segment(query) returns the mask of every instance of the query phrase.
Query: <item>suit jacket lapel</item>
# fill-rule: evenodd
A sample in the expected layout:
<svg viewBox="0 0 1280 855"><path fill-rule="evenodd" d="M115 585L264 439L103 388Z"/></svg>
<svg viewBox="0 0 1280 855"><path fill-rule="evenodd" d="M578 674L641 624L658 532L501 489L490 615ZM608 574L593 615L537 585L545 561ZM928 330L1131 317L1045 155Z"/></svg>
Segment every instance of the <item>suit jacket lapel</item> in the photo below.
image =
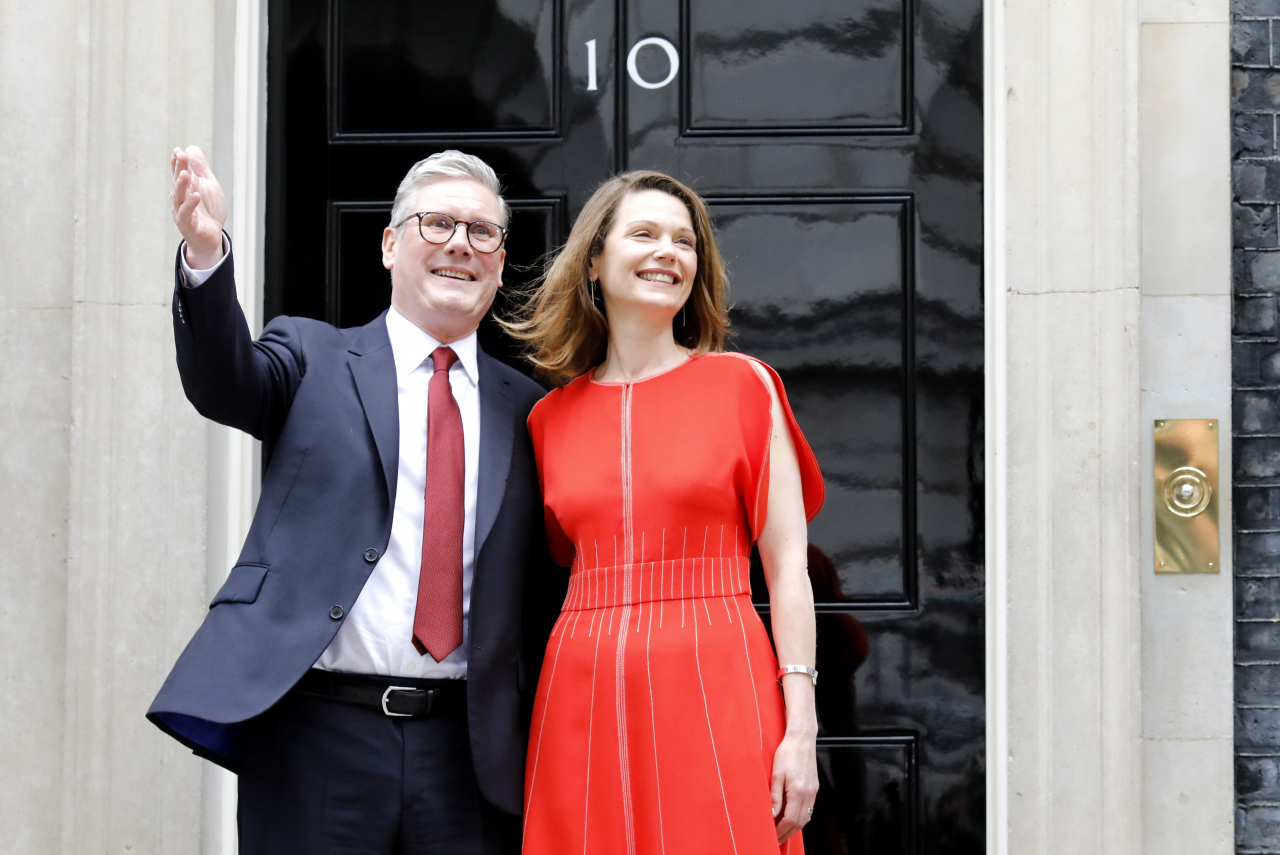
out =
<svg viewBox="0 0 1280 855"><path fill-rule="evenodd" d="M478 558L485 540L493 526L505 493L515 437L515 410L509 397L508 382L496 371L496 361L478 348L480 411L480 446L474 555Z"/></svg>
<svg viewBox="0 0 1280 855"><path fill-rule="evenodd" d="M387 487L390 508L394 508L398 465L399 424L398 411L398 391L394 357L386 327L385 312L361 329L349 351L348 363L357 387L358 394L378 451Z"/></svg>

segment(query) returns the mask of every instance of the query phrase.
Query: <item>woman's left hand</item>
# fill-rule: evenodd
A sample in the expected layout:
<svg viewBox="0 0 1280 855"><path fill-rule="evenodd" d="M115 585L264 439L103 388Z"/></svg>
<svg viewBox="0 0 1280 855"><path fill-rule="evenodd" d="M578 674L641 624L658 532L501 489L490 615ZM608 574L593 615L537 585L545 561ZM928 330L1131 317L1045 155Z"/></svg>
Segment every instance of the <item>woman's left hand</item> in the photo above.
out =
<svg viewBox="0 0 1280 855"><path fill-rule="evenodd" d="M788 732L775 752L772 775L771 793L773 812L779 845L802 829L810 821L818 787L818 779L816 761L816 737L812 735L793 734Z"/></svg>

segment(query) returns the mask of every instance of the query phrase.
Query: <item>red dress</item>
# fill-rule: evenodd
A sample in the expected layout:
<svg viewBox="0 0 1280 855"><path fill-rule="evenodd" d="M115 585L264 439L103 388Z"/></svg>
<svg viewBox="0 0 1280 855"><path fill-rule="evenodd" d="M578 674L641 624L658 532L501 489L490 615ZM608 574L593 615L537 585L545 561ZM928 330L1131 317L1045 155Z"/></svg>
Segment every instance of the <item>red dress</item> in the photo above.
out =
<svg viewBox="0 0 1280 855"><path fill-rule="evenodd" d="M569 592L549 643L537 691L526 773L524 855L706 855L713 852L746 855L802 854L800 834L779 848L770 808L772 758L786 727L775 654L750 600L749 554L766 521L772 397L747 356L713 353L634 383L598 383L590 373L549 394L533 409L528 421L542 486L552 557L571 569ZM825 494L821 474L782 394L783 406L800 463L807 519L817 513Z"/></svg>

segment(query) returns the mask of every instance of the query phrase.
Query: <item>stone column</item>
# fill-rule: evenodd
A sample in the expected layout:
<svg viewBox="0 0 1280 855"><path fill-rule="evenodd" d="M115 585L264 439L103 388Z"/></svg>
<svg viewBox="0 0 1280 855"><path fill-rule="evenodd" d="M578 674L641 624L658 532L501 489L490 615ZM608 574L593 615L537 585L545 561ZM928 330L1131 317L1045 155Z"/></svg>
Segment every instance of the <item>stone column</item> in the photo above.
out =
<svg viewBox="0 0 1280 855"><path fill-rule="evenodd" d="M1141 634L1139 550L1139 360L1138 5L1136 0L1039 0L987 5L987 78L988 449L990 821L991 852L1048 855L1130 855L1142 851L1141 786Z"/></svg>
<svg viewBox="0 0 1280 855"><path fill-rule="evenodd" d="M1141 305L1142 451L1142 542L1140 556L1143 617L1142 658L1144 852L1154 855L1177 852L1228 855L1233 851L1232 567L1231 360L1230 94L1229 7L1227 0L1144 0L1141 11L1142 301ZM1219 425L1219 573L1198 575L1155 574L1154 561L1153 421L1172 418L1215 419Z"/></svg>
<svg viewBox="0 0 1280 855"><path fill-rule="evenodd" d="M0 820L6 851L25 854L57 852L60 838L65 644L72 352L71 344L75 174L75 1L51 0L43 3L0 3L0 485L0 746Z"/></svg>
<svg viewBox="0 0 1280 855"><path fill-rule="evenodd" d="M43 61L75 68L73 156L63 166L73 178L72 213L61 244L70 261L70 445L62 772L61 839L63 852L197 853L201 840L201 761L145 721L142 714L206 609L206 464L208 428L183 397L175 366L169 306L176 234L168 213L168 154L175 143L197 142L211 149L215 102L216 5L212 0L80 0L61 49Z"/></svg>

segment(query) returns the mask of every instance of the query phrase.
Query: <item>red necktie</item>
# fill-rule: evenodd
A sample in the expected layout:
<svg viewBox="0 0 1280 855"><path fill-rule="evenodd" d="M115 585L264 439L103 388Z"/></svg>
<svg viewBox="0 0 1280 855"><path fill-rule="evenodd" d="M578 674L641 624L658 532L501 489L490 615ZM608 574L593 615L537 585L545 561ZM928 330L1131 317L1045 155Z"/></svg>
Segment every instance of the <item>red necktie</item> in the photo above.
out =
<svg viewBox="0 0 1280 855"><path fill-rule="evenodd" d="M451 390L448 372L458 357L449 347L439 347L431 353L434 371L429 384L428 401L427 451L422 554L417 603L414 622L413 643L420 654L429 653L438 663L461 645L463 636L462 615L463 577L462 561L464 520L464 438L460 410Z"/></svg>

